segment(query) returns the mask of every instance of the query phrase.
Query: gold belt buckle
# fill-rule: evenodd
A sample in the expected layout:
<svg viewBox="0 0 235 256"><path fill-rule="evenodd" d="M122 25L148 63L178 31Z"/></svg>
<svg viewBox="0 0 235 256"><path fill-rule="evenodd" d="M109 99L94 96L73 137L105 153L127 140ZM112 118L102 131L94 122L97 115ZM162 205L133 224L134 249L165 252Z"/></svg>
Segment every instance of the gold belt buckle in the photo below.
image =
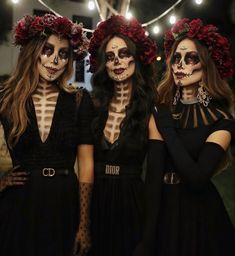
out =
<svg viewBox="0 0 235 256"><path fill-rule="evenodd" d="M53 177L54 176L56 172L54 168L43 168L42 171L42 175L46 177Z"/></svg>
<svg viewBox="0 0 235 256"><path fill-rule="evenodd" d="M178 184L182 181L181 180L178 174L174 172L169 172L165 173L165 174L163 179L165 184Z"/></svg>
<svg viewBox="0 0 235 256"><path fill-rule="evenodd" d="M116 175L116 176L120 175L120 166L116 165L118 166L114 165L107 165L106 163L105 168L105 174L110 175Z"/></svg>

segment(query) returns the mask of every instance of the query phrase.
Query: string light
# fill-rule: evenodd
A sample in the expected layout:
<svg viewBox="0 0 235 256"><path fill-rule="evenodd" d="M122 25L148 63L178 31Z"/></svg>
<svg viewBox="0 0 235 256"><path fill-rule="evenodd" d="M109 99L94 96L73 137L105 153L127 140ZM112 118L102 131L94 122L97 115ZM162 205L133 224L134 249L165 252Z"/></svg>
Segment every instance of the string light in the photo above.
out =
<svg viewBox="0 0 235 256"><path fill-rule="evenodd" d="M160 19L166 15L178 5L182 0L178 0L175 4L173 4L170 8L165 11L160 15L157 17L146 23L142 24L143 27L145 27L155 22Z"/></svg>
<svg viewBox="0 0 235 256"><path fill-rule="evenodd" d="M160 27L157 25L156 24L153 28L153 32L154 34L158 34L160 31Z"/></svg>
<svg viewBox="0 0 235 256"><path fill-rule="evenodd" d="M195 2L197 5L201 5L203 2L203 0L195 0Z"/></svg>
<svg viewBox="0 0 235 256"><path fill-rule="evenodd" d="M127 12L125 16L127 18L125 19L129 19L128 20L132 18L133 16L131 12Z"/></svg>
<svg viewBox="0 0 235 256"><path fill-rule="evenodd" d="M146 29L145 34L147 36L149 36L149 33Z"/></svg>
<svg viewBox="0 0 235 256"><path fill-rule="evenodd" d="M94 1L89 1L88 4L88 9L90 10L94 10L95 9L95 5Z"/></svg>
<svg viewBox="0 0 235 256"><path fill-rule="evenodd" d="M177 0L173 5L161 14L148 22L142 24L143 27L147 27L151 24L154 23L162 18L167 15L170 11L174 10L176 6L180 4L183 0ZM100 18L101 21L105 20L105 19L102 14L100 8L98 1L99 0L95 0L91 1L92 0L88 1L88 7L90 10L94 10L96 6L96 8L99 14ZM55 11L46 4L45 4L43 0L36 0L40 3L45 7L47 8L53 13L57 16L61 16L60 14ZM105 0L104 2L107 7L113 14L118 15L119 13ZM158 34L161 30L160 26L157 25L153 27L152 31L154 34ZM169 18L169 22L173 25L176 21L177 19L175 15L171 15ZM131 12L127 12L125 16L127 19L131 19L133 16ZM194 0L194 2L198 5L202 4L203 2L203 0ZM93 33L94 30L83 28L84 31L88 32ZM14 4L19 2L21 0L11 0ZM147 32L145 33L149 35L149 32L145 31Z"/></svg>
<svg viewBox="0 0 235 256"><path fill-rule="evenodd" d="M175 15L171 15L169 18L169 23L173 25L174 23L175 25L176 20L176 16Z"/></svg>
<svg viewBox="0 0 235 256"><path fill-rule="evenodd" d="M161 56L157 56L156 60L159 61L161 61L162 57L161 59Z"/></svg>

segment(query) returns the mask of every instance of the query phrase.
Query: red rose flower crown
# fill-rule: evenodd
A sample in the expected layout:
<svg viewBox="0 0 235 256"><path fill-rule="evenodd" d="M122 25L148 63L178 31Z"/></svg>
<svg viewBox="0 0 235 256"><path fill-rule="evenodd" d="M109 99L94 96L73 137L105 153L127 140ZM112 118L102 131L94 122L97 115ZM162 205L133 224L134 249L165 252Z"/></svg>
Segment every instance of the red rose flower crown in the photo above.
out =
<svg viewBox="0 0 235 256"><path fill-rule="evenodd" d="M46 37L52 34L55 34L63 38L67 38L74 51L74 59L82 59L85 57L88 47L88 40L85 34L82 29L82 25L74 23L66 17L59 17L51 14L47 14L43 16L34 16L26 15L20 20L17 23L14 30L14 44L23 47L31 40L36 37L41 38Z"/></svg>
<svg viewBox="0 0 235 256"><path fill-rule="evenodd" d="M137 48L137 53L141 61L145 64L149 64L155 61L156 53L157 48L155 44L146 34L146 32L139 22L135 19L128 20L124 17L119 15L115 15L102 22L100 22L98 26L94 32L90 40L90 44L88 50L90 54L90 71L95 72L98 66L96 58L97 56L97 52L100 46L105 38L110 35L116 35L120 34L125 36L129 38L136 44Z"/></svg>
<svg viewBox="0 0 235 256"><path fill-rule="evenodd" d="M166 58L168 58L171 52L174 42L180 40L184 38L195 39L199 41L206 46L220 74L221 78L227 78L233 76L233 70L231 52L230 45L228 39L218 33L218 28L213 25L203 25L203 22L199 19L190 20L186 18L180 20L169 30L165 34L164 41L164 45Z"/></svg>

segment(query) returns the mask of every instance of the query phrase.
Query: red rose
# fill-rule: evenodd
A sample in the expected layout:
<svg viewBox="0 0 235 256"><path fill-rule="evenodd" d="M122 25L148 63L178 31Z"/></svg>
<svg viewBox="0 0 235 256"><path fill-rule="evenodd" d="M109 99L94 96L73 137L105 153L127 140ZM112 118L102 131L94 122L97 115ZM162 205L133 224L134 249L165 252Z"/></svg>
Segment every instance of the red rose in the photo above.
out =
<svg viewBox="0 0 235 256"><path fill-rule="evenodd" d="M44 26L42 18L38 16L37 15L34 19L34 20L31 24L31 29L33 32L34 30L36 35L36 31L37 32L40 32L44 30Z"/></svg>
<svg viewBox="0 0 235 256"><path fill-rule="evenodd" d="M141 57L143 61L145 64L149 64L153 62L155 60L156 56L157 47L156 46L154 42L149 38L148 38L144 41L143 46L144 46L143 53L142 55L141 53Z"/></svg>
<svg viewBox="0 0 235 256"><path fill-rule="evenodd" d="M72 24L71 31L71 38L70 42L73 47L77 47L78 45L82 44L82 29L80 25L74 24L73 26Z"/></svg>
<svg viewBox="0 0 235 256"><path fill-rule="evenodd" d="M227 38L224 37L220 35L218 35L216 39L218 39L216 41L216 45L219 46L223 45L223 51L225 49L229 49L230 47L229 43L227 39Z"/></svg>
<svg viewBox="0 0 235 256"><path fill-rule="evenodd" d="M55 15L50 14L46 14L46 15L42 17L42 21L44 25L45 26L49 28L53 28L54 24L54 23L57 18Z"/></svg>
<svg viewBox="0 0 235 256"><path fill-rule="evenodd" d="M73 26L72 24L71 31L71 35L80 35L81 37L82 33L82 29L80 25L74 24Z"/></svg>
<svg viewBox="0 0 235 256"><path fill-rule="evenodd" d="M65 35L69 36L71 31L72 24L68 18L64 17L59 17L54 21L54 25L53 28L51 28L52 31L59 35L61 35L65 36Z"/></svg>
<svg viewBox="0 0 235 256"><path fill-rule="evenodd" d="M186 27L186 24L188 24L189 20L190 19L185 18L180 20L172 27L172 30L171 28L172 33L177 34L182 33L180 32L185 31Z"/></svg>
<svg viewBox="0 0 235 256"><path fill-rule="evenodd" d="M33 20L33 17L26 15L18 22L15 28L15 44L26 44L31 37L33 36L32 31L30 31L30 26Z"/></svg>
<svg viewBox="0 0 235 256"><path fill-rule="evenodd" d="M194 19L196 20L192 20L189 25L189 30L187 34L188 37L192 38L196 36L196 35L200 30L202 25L202 21L199 19Z"/></svg>

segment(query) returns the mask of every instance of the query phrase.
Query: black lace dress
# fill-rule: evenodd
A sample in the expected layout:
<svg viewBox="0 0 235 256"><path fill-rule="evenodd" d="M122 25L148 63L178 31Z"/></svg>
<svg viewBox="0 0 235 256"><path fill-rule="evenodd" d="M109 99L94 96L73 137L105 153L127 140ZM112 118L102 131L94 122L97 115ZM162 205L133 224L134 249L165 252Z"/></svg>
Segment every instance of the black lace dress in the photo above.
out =
<svg viewBox="0 0 235 256"><path fill-rule="evenodd" d="M26 130L20 138L18 142L10 152L14 166L20 164L22 169L31 173L29 179L24 186L9 187L0 195L0 255L5 256L71 256L75 235L79 222L79 206L78 183L76 175L74 172L74 166L77 149L78 144L92 144L92 136L90 131L90 127L92 116L92 104L88 93L84 91L79 108L77 108L76 95L60 91L55 110L49 135L46 141L42 143L39 133L33 101L31 99L29 114L30 122ZM51 177L42 175L44 168L53 168L55 175ZM6 137L8 136L9 130L9 125L3 118L2 122L4 127ZM44 174L49 174L45 169Z"/></svg>
<svg viewBox="0 0 235 256"><path fill-rule="evenodd" d="M173 114L176 130L172 129L171 125L167 124L160 125L160 129L169 151L167 165L164 171L164 179L158 226L157 231L157 251L156 255L167 256L235 256L235 231L224 206L223 201L211 179L219 165L225 156L224 150L218 144L205 142L208 136L214 132L220 130L227 130L234 134L235 126L235 121L219 107L215 104L210 104L207 108L198 103L185 105L179 102ZM160 123L160 118L166 119L164 116L160 117L156 115L156 122Z"/></svg>
<svg viewBox="0 0 235 256"><path fill-rule="evenodd" d="M107 118L107 113L104 113L101 119L102 120L99 128L100 132L100 136L95 140L95 180L93 189L92 212L92 225L93 245L92 256L128 256L132 255L134 249L140 240L141 236L143 212L143 193L144 185L141 177L142 171L142 167L147 148L147 129L146 132L146 142L140 141L139 133L134 132L128 137L121 131L118 141L117 139L112 145L103 137L103 132Z"/></svg>

